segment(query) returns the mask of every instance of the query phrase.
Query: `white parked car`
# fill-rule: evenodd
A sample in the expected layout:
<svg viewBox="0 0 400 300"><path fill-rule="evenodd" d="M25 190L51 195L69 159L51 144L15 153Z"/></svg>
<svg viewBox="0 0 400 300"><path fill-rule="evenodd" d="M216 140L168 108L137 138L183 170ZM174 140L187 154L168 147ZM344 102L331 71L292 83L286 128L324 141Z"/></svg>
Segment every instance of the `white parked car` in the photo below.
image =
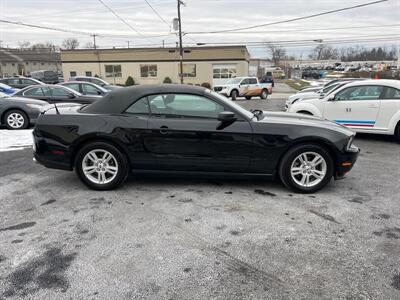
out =
<svg viewBox="0 0 400 300"><path fill-rule="evenodd" d="M394 80L366 80L357 82L349 83L333 92L322 99L310 99L295 103L288 108L286 112L302 113L312 115L331 120L348 127L358 132L394 135L400 142L400 81Z"/></svg>
<svg viewBox="0 0 400 300"><path fill-rule="evenodd" d="M301 93L297 93L292 95L288 97L288 99L285 104L285 108L287 109L293 104L299 101L301 101L309 99L321 99L325 97L334 91L347 84L348 82L343 81L339 81L326 87L320 89L314 92Z"/></svg>
<svg viewBox="0 0 400 300"><path fill-rule="evenodd" d="M218 93L231 98L235 100L239 97L245 97L248 101L253 97L259 97L262 99L267 99L268 95L272 93L272 83L260 83L257 77L237 77L229 80L223 85L218 85L214 86L214 91L218 92Z"/></svg>

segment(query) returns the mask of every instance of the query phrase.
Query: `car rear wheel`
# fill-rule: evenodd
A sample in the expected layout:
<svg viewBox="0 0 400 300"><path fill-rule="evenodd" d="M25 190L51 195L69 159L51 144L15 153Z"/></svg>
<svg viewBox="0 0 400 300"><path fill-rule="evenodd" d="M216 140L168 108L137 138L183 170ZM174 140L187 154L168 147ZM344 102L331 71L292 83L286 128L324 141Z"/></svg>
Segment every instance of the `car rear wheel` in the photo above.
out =
<svg viewBox="0 0 400 300"><path fill-rule="evenodd" d="M13 130L24 129L28 127L29 123L29 119L27 115L23 111L19 110L11 110L6 113L4 117L5 124L7 128Z"/></svg>
<svg viewBox="0 0 400 300"><path fill-rule="evenodd" d="M76 172L80 179L84 183L89 187L96 190L110 190L116 188L124 182L128 174L128 166L129 164L126 157L119 149L112 145L104 142L97 142L88 144L79 151L76 158L75 167Z"/></svg>
<svg viewBox="0 0 400 300"><path fill-rule="evenodd" d="M237 90L233 90L231 93L231 97L234 102L237 98L238 96L238 91Z"/></svg>
<svg viewBox="0 0 400 300"><path fill-rule="evenodd" d="M252 98L252 96L245 96L246 101L247 100L251 100Z"/></svg>
<svg viewBox="0 0 400 300"><path fill-rule="evenodd" d="M268 91L264 89L264 91L263 89L260 95L260 99L264 100L267 99L268 95Z"/></svg>
<svg viewBox="0 0 400 300"><path fill-rule="evenodd" d="M333 160L329 152L324 148L318 145L298 145L289 150L284 156L279 167L279 174L281 179L285 186L295 191L303 193L312 193L319 190L329 183L334 173Z"/></svg>

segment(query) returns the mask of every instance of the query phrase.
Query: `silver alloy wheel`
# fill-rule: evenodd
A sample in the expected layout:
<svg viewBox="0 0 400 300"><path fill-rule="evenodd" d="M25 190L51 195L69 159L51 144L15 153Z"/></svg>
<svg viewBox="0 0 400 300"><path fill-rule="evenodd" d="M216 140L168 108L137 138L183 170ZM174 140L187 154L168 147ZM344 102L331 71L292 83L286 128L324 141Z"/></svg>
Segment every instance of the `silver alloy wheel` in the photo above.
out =
<svg viewBox="0 0 400 300"><path fill-rule="evenodd" d="M315 152L304 152L299 155L294 159L290 169L291 176L294 181L299 185L303 187L312 187L320 183L324 179L327 172L327 164L323 156Z"/></svg>
<svg viewBox="0 0 400 300"><path fill-rule="evenodd" d="M118 163L114 155L107 151L102 149L94 149L87 153L84 157L82 161L82 170L87 179L94 183L103 185L108 183L115 179L117 175L118 171Z"/></svg>
<svg viewBox="0 0 400 300"><path fill-rule="evenodd" d="M11 127L15 129L19 129L20 128L24 125L25 121L24 116L19 113L15 112L14 112L9 115L8 114L7 120L7 124Z"/></svg>

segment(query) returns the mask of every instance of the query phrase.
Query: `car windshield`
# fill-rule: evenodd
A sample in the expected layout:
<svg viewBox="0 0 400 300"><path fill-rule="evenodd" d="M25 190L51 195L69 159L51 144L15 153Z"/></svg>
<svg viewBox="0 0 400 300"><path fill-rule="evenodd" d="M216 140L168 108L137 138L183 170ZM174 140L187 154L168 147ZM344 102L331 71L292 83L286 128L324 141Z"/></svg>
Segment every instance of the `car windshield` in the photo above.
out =
<svg viewBox="0 0 400 300"><path fill-rule="evenodd" d="M225 83L228 84L236 84L241 82L242 78L234 78L229 80Z"/></svg>
<svg viewBox="0 0 400 300"><path fill-rule="evenodd" d="M255 116L251 112L247 110L235 103L231 101L228 102L226 97L221 95L218 93L211 90L207 90L207 92L208 92L215 97L222 100L225 103L229 103L230 106L232 106L238 111L249 118L253 118Z"/></svg>

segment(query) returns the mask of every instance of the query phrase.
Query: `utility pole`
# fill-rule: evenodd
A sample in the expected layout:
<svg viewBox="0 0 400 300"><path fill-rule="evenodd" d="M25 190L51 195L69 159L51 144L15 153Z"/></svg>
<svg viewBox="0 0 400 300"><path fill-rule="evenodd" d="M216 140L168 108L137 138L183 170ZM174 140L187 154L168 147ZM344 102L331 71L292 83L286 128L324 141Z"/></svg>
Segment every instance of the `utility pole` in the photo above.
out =
<svg viewBox="0 0 400 300"><path fill-rule="evenodd" d="M181 16L180 7L183 3L181 0L177 0L178 17L179 23L179 39L180 65L180 80L182 85L184 83L183 76L183 55L182 36L182 27Z"/></svg>
<svg viewBox="0 0 400 300"><path fill-rule="evenodd" d="M99 36L96 34L92 34L94 35L90 35L93 37L93 41L94 49L96 49L96 36Z"/></svg>
<svg viewBox="0 0 400 300"><path fill-rule="evenodd" d="M130 48L130 41L127 41L128 49Z"/></svg>

